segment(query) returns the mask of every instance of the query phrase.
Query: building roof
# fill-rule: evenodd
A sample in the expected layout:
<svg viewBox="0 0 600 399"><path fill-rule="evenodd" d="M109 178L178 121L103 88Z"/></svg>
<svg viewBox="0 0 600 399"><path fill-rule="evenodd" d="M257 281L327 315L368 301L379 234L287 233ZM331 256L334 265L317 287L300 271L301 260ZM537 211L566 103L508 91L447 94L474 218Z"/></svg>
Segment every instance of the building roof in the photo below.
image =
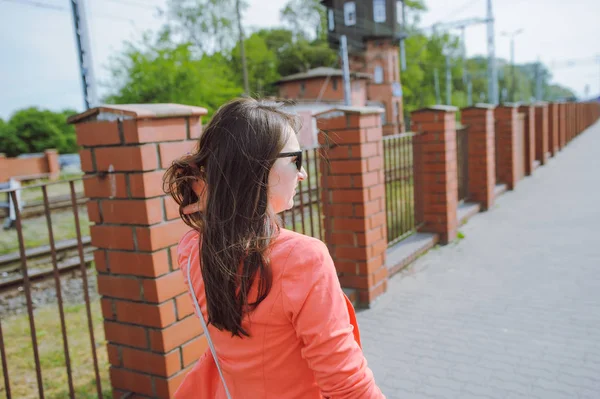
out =
<svg viewBox="0 0 600 399"><path fill-rule="evenodd" d="M278 84L291 81L312 79L317 78L332 76L336 76L340 77L343 76L343 72L341 69L337 69L328 67L319 67L307 71L286 76L280 79L277 83ZM370 74L359 72L350 72L350 77L356 79L372 79L372 76Z"/></svg>

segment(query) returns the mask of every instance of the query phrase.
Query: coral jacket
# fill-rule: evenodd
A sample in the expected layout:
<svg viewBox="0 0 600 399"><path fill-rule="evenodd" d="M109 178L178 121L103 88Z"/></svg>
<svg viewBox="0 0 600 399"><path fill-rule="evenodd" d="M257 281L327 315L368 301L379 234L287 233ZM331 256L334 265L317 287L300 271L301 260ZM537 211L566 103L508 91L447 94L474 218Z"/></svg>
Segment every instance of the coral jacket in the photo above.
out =
<svg viewBox="0 0 600 399"><path fill-rule="evenodd" d="M241 322L250 337L232 337L231 333L208 326L232 399L296 399L344 398L379 399L384 397L375 382L362 351L354 309L341 289L333 262L325 245L319 240L283 229L272 244L269 255L273 278L272 288L263 302ZM208 349L188 374L175 394L176 398L184 399L195 398L220 399L226 397L215 363ZM182 239L178 248L178 264L186 277L188 257L191 257L191 285L198 299L203 315L207 319L205 292L199 265L199 234L191 230ZM255 299L256 291L250 291L250 297Z"/></svg>

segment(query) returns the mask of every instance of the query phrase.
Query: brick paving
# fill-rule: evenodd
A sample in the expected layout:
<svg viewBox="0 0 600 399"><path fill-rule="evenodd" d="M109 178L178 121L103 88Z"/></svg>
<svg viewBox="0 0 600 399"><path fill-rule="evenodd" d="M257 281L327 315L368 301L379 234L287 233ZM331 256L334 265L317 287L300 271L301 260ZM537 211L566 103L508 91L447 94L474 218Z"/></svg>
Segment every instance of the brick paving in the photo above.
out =
<svg viewBox="0 0 600 399"><path fill-rule="evenodd" d="M389 281L387 293L370 308L358 314L365 353L378 383L388 398L544 398L600 398L600 123L596 123L532 175L520 182L515 190L502 196L489 212L480 213L459 229L466 237L456 243L434 249Z"/></svg>

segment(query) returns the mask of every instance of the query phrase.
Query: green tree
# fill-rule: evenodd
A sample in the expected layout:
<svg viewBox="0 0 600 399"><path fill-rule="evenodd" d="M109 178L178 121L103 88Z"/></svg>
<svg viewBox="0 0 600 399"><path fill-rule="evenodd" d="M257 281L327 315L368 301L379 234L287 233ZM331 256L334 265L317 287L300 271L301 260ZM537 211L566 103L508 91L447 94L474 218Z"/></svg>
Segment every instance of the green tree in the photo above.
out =
<svg viewBox="0 0 600 399"><path fill-rule="evenodd" d="M268 94L274 94L274 84L280 77L278 70L278 60L276 54L268 47L264 38L260 34L256 33L244 41L247 61L248 78L250 91L251 94L261 96ZM241 86L243 84L242 79L242 67L240 47L238 43L231 53L231 63L232 69L237 77L236 83Z"/></svg>
<svg viewBox="0 0 600 399"><path fill-rule="evenodd" d="M0 133L2 140L0 140L0 152L6 153L9 156L15 156L25 153L30 153L41 152L47 149L53 148L57 149L60 153L72 153L78 151L74 126L66 124L66 117L74 112L72 111L54 112L46 110L41 110L35 107L30 107L16 112L12 115L9 122L0 128Z"/></svg>
<svg viewBox="0 0 600 399"><path fill-rule="evenodd" d="M326 40L327 30L327 25L326 8L321 4L320 0L289 0L280 12L281 19L291 27L294 34L300 37L307 39Z"/></svg>
<svg viewBox="0 0 600 399"><path fill-rule="evenodd" d="M193 54L190 44L173 44L168 34L164 34L155 41L147 36L142 44L138 45L128 43L125 51L111 61L110 67L111 79L111 94L104 100L109 103L157 103L172 102L206 107L210 114L225 102L241 93L243 89L236 82L235 73L231 70L229 60L219 53L212 55L205 55L198 59Z"/></svg>
<svg viewBox="0 0 600 399"><path fill-rule="evenodd" d="M306 39L302 37L294 38L293 31L277 28L279 29L264 29L257 32L257 35L263 38L266 45L275 55L278 61L278 72L280 76L285 76L296 73L323 66L331 67L336 66L338 58L337 52L333 49L324 41L316 41L310 42Z"/></svg>
<svg viewBox="0 0 600 399"><path fill-rule="evenodd" d="M199 52L211 54L230 50L237 41L236 6L236 0L169 0L167 4L168 29L173 33L173 39L179 38L178 43L191 43ZM248 7L247 0L239 0L242 10Z"/></svg>

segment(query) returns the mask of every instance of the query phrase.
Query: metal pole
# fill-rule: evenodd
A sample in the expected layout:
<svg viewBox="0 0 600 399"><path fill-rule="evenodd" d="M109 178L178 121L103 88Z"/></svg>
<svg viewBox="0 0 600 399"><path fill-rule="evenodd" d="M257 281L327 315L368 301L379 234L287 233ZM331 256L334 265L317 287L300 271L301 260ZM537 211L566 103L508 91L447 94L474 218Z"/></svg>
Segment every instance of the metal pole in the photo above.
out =
<svg viewBox="0 0 600 399"><path fill-rule="evenodd" d="M85 9L85 0L70 0L73 18L73 23L78 54L78 58L80 70L85 108L87 109L96 106L96 86L93 68L92 55L86 14Z"/></svg>
<svg viewBox="0 0 600 399"><path fill-rule="evenodd" d="M401 65L402 71L406 71L407 66L406 65L405 38L403 37L400 43L401 61ZM406 24L406 13L405 2L406 1L402 0L401 13L402 11L402 31L404 35Z"/></svg>
<svg viewBox="0 0 600 399"><path fill-rule="evenodd" d="M511 100L514 104L515 100L516 82L515 66L514 45L514 37L511 37L511 44L510 42L511 48L511 73L512 75Z"/></svg>
<svg viewBox="0 0 600 399"><path fill-rule="evenodd" d="M341 45L340 47L342 63L343 78L344 86L344 101L346 106L351 106L351 90L350 85L349 66L348 55L347 40L346 35L341 35Z"/></svg>
<svg viewBox="0 0 600 399"><path fill-rule="evenodd" d="M487 35L488 47L488 102L492 104L498 104L499 101L498 96L498 76L495 57L495 47L494 24L492 4L492 0L487 0L487 15L488 23Z"/></svg>
<svg viewBox="0 0 600 399"><path fill-rule="evenodd" d="M434 84L435 90L436 104L441 104L440 90L439 83L438 69L436 67L434 70Z"/></svg>
<svg viewBox="0 0 600 399"><path fill-rule="evenodd" d="M462 32L462 40L461 44L462 56L463 70L463 74L462 78L463 80L463 84L466 84L467 80L466 52L466 37L465 32L467 27L463 25L461 28Z"/></svg>
<svg viewBox="0 0 600 399"><path fill-rule="evenodd" d="M468 99L467 99L469 107L473 105L472 94L472 82L470 77L469 75L467 82L467 93Z"/></svg>
<svg viewBox="0 0 600 399"><path fill-rule="evenodd" d="M242 26L241 21L240 4L240 0L236 0L236 9L238 28L239 35L240 51L242 62L243 76L244 90L246 95L249 95L250 90L249 89L247 66L245 52L244 38Z"/></svg>
<svg viewBox="0 0 600 399"><path fill-rule="evenodd" d="M452 91L452 81L450 65L450 57L447 53L446 58L446 105L452 105L452 97L451 99Z"/></svg>
<svg viewBox="0 0 600 399"><path fill-rule="evenodd" d="M541 101L543 96L542 91L542 81L541 64L539 60L536 64L535 68L536 72L536 87L535 94L536 100Z"/></svg>

